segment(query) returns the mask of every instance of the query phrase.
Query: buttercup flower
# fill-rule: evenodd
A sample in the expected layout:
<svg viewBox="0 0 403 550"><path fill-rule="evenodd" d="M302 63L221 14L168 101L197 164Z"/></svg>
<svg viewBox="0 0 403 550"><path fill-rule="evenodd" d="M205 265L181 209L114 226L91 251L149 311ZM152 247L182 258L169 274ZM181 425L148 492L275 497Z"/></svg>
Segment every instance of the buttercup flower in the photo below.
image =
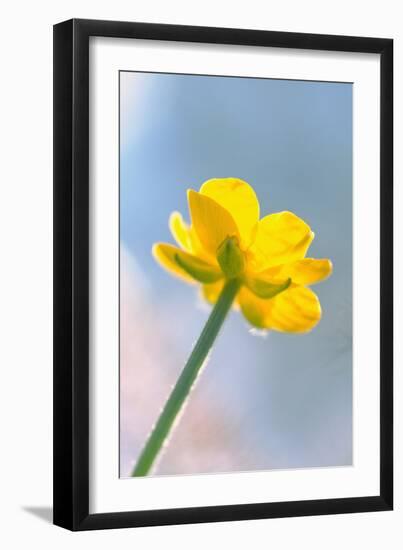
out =
<svg viewBox="0 0 403 550"><path fill-rule="evenodd" d="M191 224L186 223L180 213L172 212L168 225L178 246L164 243L155 244L153 248L154 257L168 271L187 282L201 284L204 298L211 303L216 302L226 282L231 279L238 279L240 286L235 302L251 325L260 329L271 329L284 332L299 333L310 331L321 319L321 307L318 297L308 286L323 280L332 273L332 262L327 259L314 259L305 257L314 235L307 223L291 212L285 211L268 215L260 219L259 203L253 188L245 181L234 178L208 180L201 187L199 192L188 190L188 200Z"/></svg>

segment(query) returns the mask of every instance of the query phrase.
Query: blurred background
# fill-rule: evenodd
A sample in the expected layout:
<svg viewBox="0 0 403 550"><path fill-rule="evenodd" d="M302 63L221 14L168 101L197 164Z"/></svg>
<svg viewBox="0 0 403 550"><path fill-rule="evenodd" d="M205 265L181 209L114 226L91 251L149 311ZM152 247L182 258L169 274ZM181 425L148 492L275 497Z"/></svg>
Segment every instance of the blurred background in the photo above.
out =
<svg viewBox="0 0 403 550"><path fill-rule="evenodd" d="M120 339L120 477L127 477L208 316L210 308L199 300L197 290L166 273L154 260L150 250L155 241L173 242L168 227L169 214L177 209L188 219L186 188L197 189L207 178L238 177L250 183L258 195L262 215L289 209L309 223L316 235L308 256L330 258L335 266L332 277L314 288L322 303L323 317L319 325L307 336L276 333L256 334L238 312L232 312L223 327L210 358L178 424L153 473L161 475L336 466L352 464L352 84L125 72L120 72L120 234L121 238Z"/></svg>

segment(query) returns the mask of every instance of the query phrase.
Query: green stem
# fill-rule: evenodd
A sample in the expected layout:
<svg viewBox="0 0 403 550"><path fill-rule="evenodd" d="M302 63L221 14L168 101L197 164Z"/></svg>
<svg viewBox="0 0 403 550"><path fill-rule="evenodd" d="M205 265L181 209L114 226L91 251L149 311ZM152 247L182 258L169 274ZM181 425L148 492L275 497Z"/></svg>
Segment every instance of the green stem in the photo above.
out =
<svg viewBox="0 0 403 550"><path fill-rule="evenodd" d="M236 279L231 279L226 283L188 360L170 396L163 409L159 418L148 439L132 472L131 477L144 476L148 474L172 427L186 400L195 381L229 311L240 286L240 282Z"/></svg>

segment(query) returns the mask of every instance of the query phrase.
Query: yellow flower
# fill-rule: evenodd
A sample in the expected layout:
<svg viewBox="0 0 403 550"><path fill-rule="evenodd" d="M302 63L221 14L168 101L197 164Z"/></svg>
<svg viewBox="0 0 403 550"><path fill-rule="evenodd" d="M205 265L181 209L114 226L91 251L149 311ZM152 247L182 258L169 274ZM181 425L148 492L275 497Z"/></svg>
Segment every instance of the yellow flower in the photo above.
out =
<svg viewBox="0 0 403 550"><path fill-rule="evenodd" d="M187 224L179 212L172 212L169 222L170 229L179 247L163 243L155 244L153 248L154 257L165 269L189 283L202 283L202 294L208 302L215 303L226 281L235 277L242 283L236 301L245 317L254 327L294 333L309 332L321 319L321 308L318 296L307 286L327 278L332 273L332 262L327 259L313 259L304 257L315 235L309 226L293 213L287 211L271 214L260 219L259 203L253 188L244 181L237 178L209 179L202 186L199 192L188 190L188 200L191 224Z"/></svg>

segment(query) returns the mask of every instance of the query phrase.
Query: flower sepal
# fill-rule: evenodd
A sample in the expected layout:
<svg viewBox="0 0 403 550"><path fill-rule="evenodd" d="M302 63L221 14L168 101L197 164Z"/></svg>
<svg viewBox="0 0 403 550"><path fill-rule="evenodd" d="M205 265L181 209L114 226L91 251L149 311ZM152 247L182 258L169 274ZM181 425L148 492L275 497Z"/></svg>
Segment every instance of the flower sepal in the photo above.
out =
<svg viewBox="0 0 403 550"><path fill-rule="evenodd" d="M288 289L292 282L291 278L281 282L272 282L261 279L254 277L246 277L245 282L246 286L257 296L263 299L267 299L274 298L275 296Z"/></svg>
<svg viewBox="0 0 403 550"><path fill-rule="evenodd" d="M239 246L239 242L236 236L228 236L221 244L218 248L217 253L217 260L225 276L230 279L238 277L243 274L245 266L245 257Z"/></svg>
<svg viewBox="0 0 403 550"><path fill-rule="evenodd" d="M175 259L176 263L189 275L194 279L199 282L204 283L212 283L218 281L222 276L220 272L215 268L193 256L179 253L175 253Z"/></svg>

